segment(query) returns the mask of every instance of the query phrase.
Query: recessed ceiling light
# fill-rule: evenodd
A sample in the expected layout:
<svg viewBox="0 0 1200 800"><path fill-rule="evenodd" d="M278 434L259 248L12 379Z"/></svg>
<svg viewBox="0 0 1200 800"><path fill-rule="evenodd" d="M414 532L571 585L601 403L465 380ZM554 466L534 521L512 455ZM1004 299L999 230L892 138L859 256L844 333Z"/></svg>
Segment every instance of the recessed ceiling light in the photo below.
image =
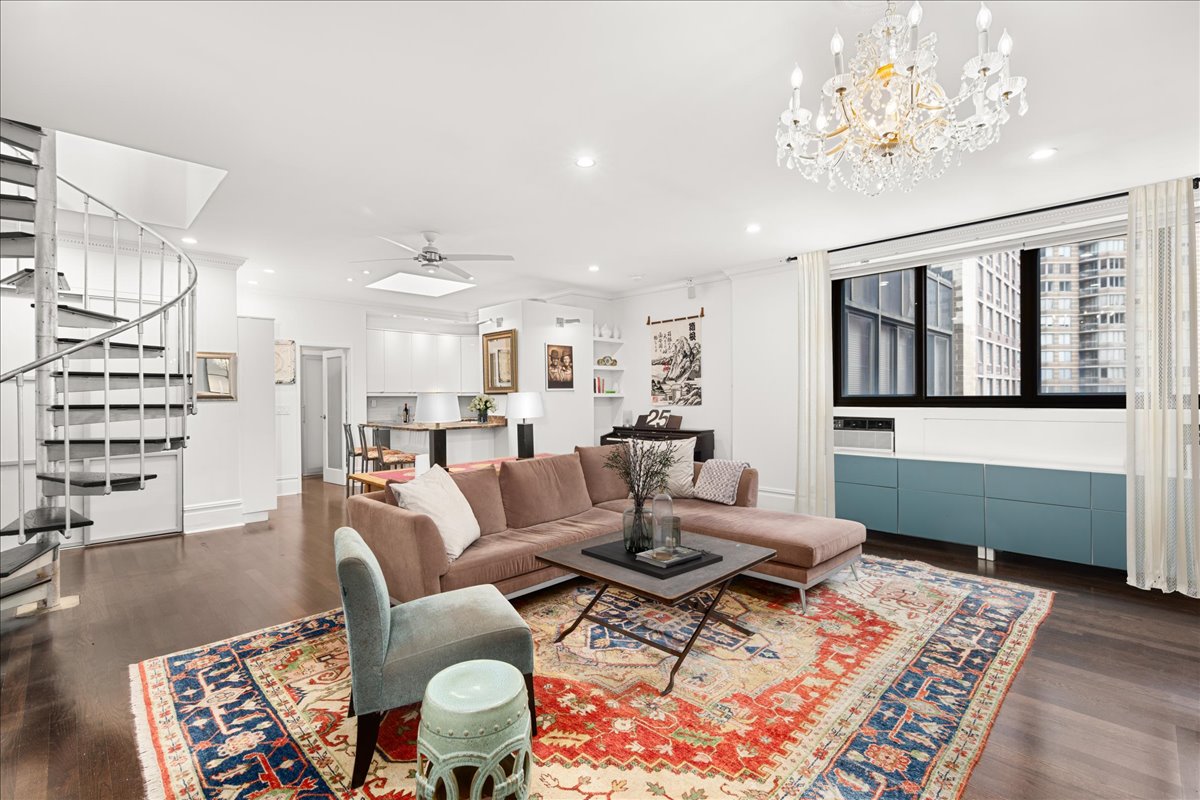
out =
<svg viewBox="0 0 1200 800"><path fill-rule="evenodd" d="M197 244L197 240L192 237L182 237L181 242L185 244L193 245Z"/></svg>
<svg viewBox="0 0 1200 800"><path fill-rule="evenodd" d="M392 314L392 318L398 318L398 315L396 314Z"/></svg>
<svg viewBox="0 0 1200 800"><path fill-rule="evenodd" d="M249 280L248 283L250 285L258 285L258 281L254 280Z"/></svg>
<svg viewBox="0 0 1200 800"><path fill-rule="evenodd" d="M425 321L430 321L430 318L422 318L424 322Z"/></svg>
<svg viewBox="0 0 1200 800"><path fill-rule="evenodd" d="M273 269L267 268L262 271L266 274L275 274L275 270Z"/></svg>
<svg viewBox="0 0 1200 800"><path fill-rule="evenodd" d="M635 281L640 281L644 279L644 275L638 274L636 275L631 275L630 278Z"/></svg>
<svg viewBox="0 0 1200 800"><path fill-rule="evenodd" d="M576 159L575 164L577 167L584 168L593 168L596 164L596 160L590 156L582 156Z"/></svg>
<svg viewBox="0 0 1200 800"><path fill-rule="evenodd" d="M349 277L346 278L347 282L353 282L353 278Z"/></svg>
<svg viewBox="0 0 1200 800"><path fill-rule="evenodd" d="M1053 157L1058 152L1057 148L1041 148L1031 153L1029 157L1030 160L1044 160Z"/></svg>
<svg viewBox="0 0 1200 800"><path fill-rule="evenodd" d="M370 271L368 270L362 270L362 274L366 275L370 275Z"/></svg>
<svg viewBox="0 0 1200 800"><path fill-rule="evenodd" d="M745 231L749 234L755 234L760 232L762 228L760 224L756 223L751 223L746 225Z"/></svg>
<svg viewBox="0 0 1200 800"><path fill-rule="evenodd" d="M598 272L600 268L598 265L593 264L588 266L588 271L593 272Z"/></svg>

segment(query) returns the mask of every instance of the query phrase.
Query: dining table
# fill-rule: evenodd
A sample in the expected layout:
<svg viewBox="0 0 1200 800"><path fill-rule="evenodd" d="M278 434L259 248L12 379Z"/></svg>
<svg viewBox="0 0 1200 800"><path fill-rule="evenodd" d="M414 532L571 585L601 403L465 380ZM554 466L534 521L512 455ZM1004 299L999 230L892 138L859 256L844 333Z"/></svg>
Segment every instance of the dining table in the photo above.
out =
<svg viewBox="0 0 1200 800"><path fill-rule="evenodd" d="M405 483L414 479L417 475L416 467L407 467L401 469L354 473L350 475L350 479L359 482L368 492L383 489L390 482ZM450 473L465 472L490 468L494 469L498 472L503 463L518 460L515 456L497 458L452 464L446 468ZM533 458L543 458L555 455L551 453L538 453Z"/></svg>

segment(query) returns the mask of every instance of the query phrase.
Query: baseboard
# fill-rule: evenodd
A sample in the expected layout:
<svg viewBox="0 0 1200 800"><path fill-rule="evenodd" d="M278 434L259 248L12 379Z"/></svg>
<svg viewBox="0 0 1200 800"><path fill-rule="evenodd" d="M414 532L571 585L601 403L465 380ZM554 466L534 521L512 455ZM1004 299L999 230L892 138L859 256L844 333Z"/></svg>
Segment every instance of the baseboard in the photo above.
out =
<svg viewBox="0 0 1200 800"><path fill-rule="evenodd" d="M239 497L235 499L194 504L184 508L184 534L241 526L243 522L242 501Z"/></svg>
<svg viewBox="0 0 1200 800"><path fill-rule="evenodd" d="M268 520L268 511L258 511L260 512L243 513L241 519L241 523L244 524L263 522Z"/></svg>
<svg viewBox="0 0 1200 800"><path fill-rule="evenodd" d="M795 508L795 492L781 489L760 486L758 492L758 506L762 508L779 511L792 512Z"/></svg>
<svg viewBox="0 0 1200 800"><path fill-rule="evenodd" d="M301 478L296 476L285 477L281 476L276 478L277 496L283 496L300 494L302 490Z"/></svg>

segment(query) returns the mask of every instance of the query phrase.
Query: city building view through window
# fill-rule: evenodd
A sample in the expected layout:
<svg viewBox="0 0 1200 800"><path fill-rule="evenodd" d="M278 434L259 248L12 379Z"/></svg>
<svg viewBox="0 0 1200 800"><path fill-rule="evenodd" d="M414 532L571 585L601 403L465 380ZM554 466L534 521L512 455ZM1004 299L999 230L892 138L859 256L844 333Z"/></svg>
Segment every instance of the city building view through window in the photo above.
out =
<svg viewBox="0 0 1200 800"><path fill-rule="evenodd" d="M1125 239L1121 237L1081 243L1042 248L1039 252L1040 388L1042 393L1124 393L1126 364L1125 339Z"/></svg>
<svg viewBox="0 0 1200 800"><path fill-rule="evenodd" d="M842 286L842 349L840 364L843 396L915 396L922 390L925 397L1021 397L1022 250L1010 249L912 268L846 279ZM1045 395L1117 393L1125 392L1125 239L1119 237L1037 249L1036 286L1024 288L1036 293L1038 314L1025 322L1037 326L1038 352L1029 351L1028 358L1039 360L1037 385L1028 391ZM919 330L916 309L923 280L925 325ZM924 342L923 372L917 369L916 342Z"/></svg>

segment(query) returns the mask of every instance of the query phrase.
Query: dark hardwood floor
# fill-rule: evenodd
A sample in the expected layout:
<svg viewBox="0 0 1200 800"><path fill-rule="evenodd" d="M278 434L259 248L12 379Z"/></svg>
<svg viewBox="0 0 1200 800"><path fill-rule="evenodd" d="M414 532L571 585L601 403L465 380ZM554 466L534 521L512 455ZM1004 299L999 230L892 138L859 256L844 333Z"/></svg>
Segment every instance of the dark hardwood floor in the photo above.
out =
<svg viewBox="0 0 1200 800"><path fill-rule="evenodd" d="M26 619L6 620L0 630L0 797L9 800L131 800L144 797L129 705L128 665L142 659L210 642L332 608L340 602L332 565L331 532L344 521L342 488L306 479L304 495L282 499L269 522L215 532L127 543L63 553L63 594L80 594L80 607ZM919 560L968 573L992 576L1057 590L1055 605L1008 696L964 797L972 800L1138 798L1200 798L1200 603L1180 596L1137 591L1124 585L1124 573L1006 555L994 564L977 561L972 550L899 537L873 536L867 551L881 556Z"/></svg>

